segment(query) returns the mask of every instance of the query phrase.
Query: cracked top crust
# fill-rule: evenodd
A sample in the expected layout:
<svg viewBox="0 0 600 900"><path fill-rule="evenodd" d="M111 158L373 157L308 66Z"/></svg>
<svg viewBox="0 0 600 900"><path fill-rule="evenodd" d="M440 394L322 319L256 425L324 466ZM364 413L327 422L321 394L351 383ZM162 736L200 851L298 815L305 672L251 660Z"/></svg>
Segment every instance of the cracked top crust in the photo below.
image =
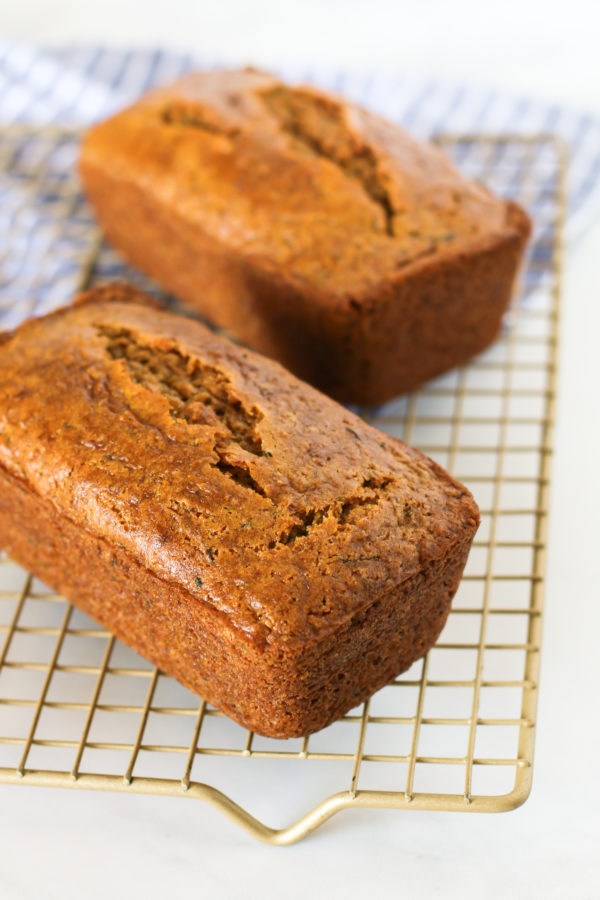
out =
<svg viewBox="0 0 600 900"><path fill-rule="evenodd" d="M181 585L199 602L210 604L254 642L305 642L328 633L435 560L451 553L453 546L471 540L478 523L477 507L467 490L421 453L365 424L362 420L287 373L281 366L213 334L200 323L152 308L140 291L120 284L90 290L78 305L26 323L0 342L0 464L26 487L52 503L67 518L130 555L165 582Z"/></svg>
<svg viewBox="0 0 600 900"><path fill-rule="evenodd" d="M140 185L186 221L237 252L329 296L364 296L371 288L404 275L407 266L444 255L476 250L519 228L512 206L459 174L445 154L431 145L418 142L394 125L360 107L311 88L290 88L266 73L248 70L189 74L174 85L151 92L127 110L92 128L83 143L82 170L105 166L110 159L110 176Z"/></svg>

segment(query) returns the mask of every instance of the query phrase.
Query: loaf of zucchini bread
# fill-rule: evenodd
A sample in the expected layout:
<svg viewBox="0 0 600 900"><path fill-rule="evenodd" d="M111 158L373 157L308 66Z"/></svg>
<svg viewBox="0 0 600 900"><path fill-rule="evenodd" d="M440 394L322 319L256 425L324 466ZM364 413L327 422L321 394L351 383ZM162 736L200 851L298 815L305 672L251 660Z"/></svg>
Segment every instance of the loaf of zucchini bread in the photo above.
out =
<svg viewBox="0 0 600 900"><path fill-rule="evenodd" d="M304 735L322 728L386 684L429 649L443 627L478 524L478 510L468 490L422 453L375 429L273 362L217 336L198 322L156 309L137 289L112 284L91 290L76 303L0 336L0 545L16 560L157 665L248 728L276 738Z"/></svg>
<svg viewBox="0 0 600 900"><path fill-rule="evenodd" d="M311 88L292 88L263 72L243 71L193 73L171 86L151 92L128 109L91 128L84 141L79 165L83 184L109 240L126 258L212 321L248 345L282 362L293 372L343 402L376 404L408 390L477 354L497 336L530 226L522 208L492 195L485 187L463 177L439 148L416 141L399 128L353 104Z"/></svg>

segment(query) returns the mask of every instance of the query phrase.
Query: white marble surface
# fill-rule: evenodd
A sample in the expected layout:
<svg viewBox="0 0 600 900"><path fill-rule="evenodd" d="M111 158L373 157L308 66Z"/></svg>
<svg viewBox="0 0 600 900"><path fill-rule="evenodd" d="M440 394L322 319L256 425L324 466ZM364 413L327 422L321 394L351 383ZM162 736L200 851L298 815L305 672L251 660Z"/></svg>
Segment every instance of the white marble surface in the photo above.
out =
<svg viewBox="0 0 600 900"><path fill-rule="evenodd" d="M597 706L599 676L600 592L597 563L599 484L597 455L600 433L598 412L600 307L597 295L600 223L567 254L561 363L559 419L556 441L542 675L533 794L524 806L510 814L486 816L441 813L357 811L340 814L304 843L282 850L257 845L207 806L180 799L62 791L0 786L0 895L7 900L97 898L159 898L189 895L231 898L361 897L366 895L459 898L528 898L592 900L600 896L600 781L597 752L600 741ZM0 4L0 33L39 42L76 40L165 45L211 51L234 63L251 61L266 66L282 59L397 67L472 78L559 99L600 112L599 4L575 0L569 3L505 1L501 6L465 0L430 0L421 4L339 2L290 5L264 1L206 4L183 0L139 3L132 0L107 0L94 6L70 0L20 0L20 4Z"/></svg>

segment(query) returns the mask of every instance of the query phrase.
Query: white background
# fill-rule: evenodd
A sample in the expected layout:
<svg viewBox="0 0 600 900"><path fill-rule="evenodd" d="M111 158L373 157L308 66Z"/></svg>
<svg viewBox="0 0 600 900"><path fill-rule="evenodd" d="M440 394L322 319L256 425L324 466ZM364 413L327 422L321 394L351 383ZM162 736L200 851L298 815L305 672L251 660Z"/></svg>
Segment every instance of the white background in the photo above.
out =
<svg viewBox="0 0 600 900"><path fill-rule="evenodd" d="M355 811L339 815L304 843L283 850L258 845L208 807L179 799L0 787L0 895L4 898L148 898L190 896L233 898L283 898L388 896L464 898L600 898L600 804L598 698L599 677L600 593L598 570L600 327L598 288L600 222L568 251L564 297L559 417L554 474L542 679L533 796L514 813L490 816L410 812ZM299 4L259 0L253 2L174 0L102 0L91 5L79 0L0 0L0 35L44 43L112 41L124 45L162 45L219 56L229 63L268 65L290 62L412 70L416 74L448 75L557 100L600 113L600 4L593 0L564 2L437 0L403 3L309 0Z"/></svg>

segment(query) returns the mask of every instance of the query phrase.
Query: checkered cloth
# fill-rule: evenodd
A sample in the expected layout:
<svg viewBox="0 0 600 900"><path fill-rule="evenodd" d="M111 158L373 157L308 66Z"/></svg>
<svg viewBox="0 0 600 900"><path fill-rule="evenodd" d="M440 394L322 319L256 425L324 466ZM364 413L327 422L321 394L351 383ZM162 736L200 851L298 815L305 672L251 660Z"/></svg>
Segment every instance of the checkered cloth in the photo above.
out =
<svg viewBox="0 0 600 900"><path fill-rule="evenodd" d="M76 272L90 234L89 213L80 197L64 198L78 193L73 175L77 141L57 142L49 151L31 139L16 147L10 144L6 126L15 123L82 127L122 107L153 86L170 81L189 69L218 67L218 59L186 56L160 51L125 51L92 46L50 50L0 41L0 327L7 327L32 312L42 312L64 302L76 282ZM288 68L277 73L291 82L313 83L353 99L408 128L417 137L428 138L444 132L459 133L529 135L543 133L559 135L564 141L569 153L567 237L574 240L600 213L600 120L572 110L469 85L442 83L403 74L394 76L371 73ZM42 178L34 190L28 175L38 158L51 170L52 180ZM48 278L34 261L44 256L54 275ZM60 230L56 225L56 198L63 198ZM37 266L40 271L32 283L32 267Z"/></svg>

